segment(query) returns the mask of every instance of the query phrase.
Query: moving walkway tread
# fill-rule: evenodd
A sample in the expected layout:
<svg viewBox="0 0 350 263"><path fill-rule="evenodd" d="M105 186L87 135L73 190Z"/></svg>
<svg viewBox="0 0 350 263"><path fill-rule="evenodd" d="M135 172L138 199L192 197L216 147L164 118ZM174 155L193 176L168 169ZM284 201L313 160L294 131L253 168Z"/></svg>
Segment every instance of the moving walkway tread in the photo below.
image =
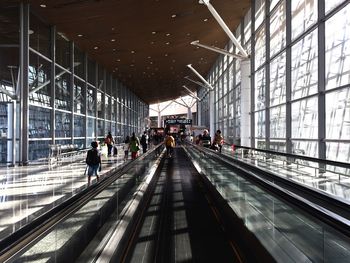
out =
<svg viewBox="0 0 350 263"><path fill-rule="evenodd" d="M139 227L135 231L126 253L123 258L122 262L247 262L247 258L252 259L239 245L238 239L243 237L234 234L225 227L222 220L225 216L216 205L214 200L202 182L201 178L182 148L175 148L174 157L166 159L159 175L154 191L139 223Z"/></svg>

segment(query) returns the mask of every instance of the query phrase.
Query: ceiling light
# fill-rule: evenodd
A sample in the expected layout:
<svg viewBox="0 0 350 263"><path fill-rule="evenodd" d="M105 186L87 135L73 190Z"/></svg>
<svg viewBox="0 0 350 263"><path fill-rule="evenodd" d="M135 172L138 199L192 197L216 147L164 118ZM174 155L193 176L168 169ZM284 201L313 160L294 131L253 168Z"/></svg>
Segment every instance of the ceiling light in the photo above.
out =
<svg viewBox="0 0 350 263"><path fill-rule="evenodd" d="M81 34L76 35L79 37L83 37L83 35Z"/></svg>
<svg viewBox="0 0 350 263"><path fill-rule="evenodd" d="M97 50L98 48L98 46L95 46L94 49Z"/></svg>
<svg viewBox="0 0 350 263"><path fill-rule="evenodd" d="M205 22L207 22L209 20L206 18L202 20Z"/></svg>
<svg viewBox="0 0 350 263"><path fill-rule="evenodd" d="M150 44L154 44L153 40L151 43L150 41Z"/></svg>
<svg viewBox="0 0 350 263"><path fill-rule="evenodd" d="M115 39L111 39L111 42L115 42L117 40Z"/></svg>
<svg viewBox="0 0 350 263"><path fill-rule="evenodd" d="M132 67L134 67L134 64L129 65Z"/></svg>
<svg viewBox="0 0 350 263"><path fill-rule="evenodd" d="M178 15L174 14L170 16L173 18L176 18L177 16Z"/></svg>
<svg viewBox="0 0 350 263"><path fill-rule="evenodd" d="M132 50L131 53L134 54L136 52Z"/></svg>
<svg viewBox="0 0 350 263"><path fill-rule="evenodd" d="M156 31L152 31L153 36L155 33L156 35Z"/></svg>
<svg viewBox="0 0 350 263"><path fill-rule="evenodd" d="M110 29L113 31L116 29L113 27Z"/></svg>
<svg viewBox="0 0 350 263"><path fill-rule="evenodd" d="M170 36L172 34L168 33L167 32L166 36Z"/></svg>
<svg viewBox="0 0 350 263"><path fill-rule="evenodd" d="M168 55L169 54L165 54L166 58Z"/></svg>
<svg viewBox="0 0 350 263"><path fill-rule="evenodd" d="M116 60L119 62L122 60L118 59Z"/></svg>
<svg viewBox="0 0 350 263"><path fill-rule="evenodd" d="M148 63L153 64L153 62L151 61Z"/></svg>
<svg viewBox="0 0 350 263"><path fill-rule="evenodd" d="M117 50L114 48L113 51L114 52Z"/></svg>
<svg viewBox="0 0 350 263"><path fill-rule="evenodd" d="M192 34L188 33L187 32L187 36L190 36Z"/></svg>
<svg viewBox="0 0 350 263"><path fill-rule="evenodd" d="M152 58L150 57L152 56L148 56L148 59Z"/></svg>
<svg viewBox="0 0 350 263"><path fill-rule="evenodd" d="M40 7L45 8L47 7L46 4L40 4Z"/></svg>
<svg viewBox="0 0 350 263"><path fill-rule="evenodd" d="M167 45L168 45L171 43L169 42L164 43Z"/></svg>
<svg viewBox="0 0 350 263"><path fill-rule="evenodd" d="M173 59L172 62L175 63L175 59Z"/></svg>

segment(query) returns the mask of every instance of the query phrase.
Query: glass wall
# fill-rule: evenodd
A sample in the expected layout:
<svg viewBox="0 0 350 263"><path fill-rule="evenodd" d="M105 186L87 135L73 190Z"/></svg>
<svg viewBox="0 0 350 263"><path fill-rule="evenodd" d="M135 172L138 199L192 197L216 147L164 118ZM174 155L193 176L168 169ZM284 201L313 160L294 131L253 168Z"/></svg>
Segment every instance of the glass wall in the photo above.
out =
<svg viewBox="0 0 350 263"><path fill-rule="evenodd" d="M350 162L350 2L343 0L328 1L316 0L257 0L233 33L250 55L251 69L251 89L252 93L251 122L253 132L251 142L252 146L346 162ZM240 86L241 78L240 61L220 55L207 76L210 83L215 86L214 97L214 104L210 110L208 93L199 106L202 112L201 123L209 127L209 111L213 109L215 118L214 129L222 129L226 142L240 142L240 105L241 101ZM226 48L229 52L238 53L230 41ZM198 92L202 97L205 91L202 89Z"/></svg>
<svg viewBox="0 0 350 263"><path fill-rule="evenodd" d="M143 102L117 80L100 65L83 52L61 32L57 32L55 27L49 26L30 11L29 16L30 25L28 25L29 47L20 42L20 5L0 3L1 12L0 29L0 163L7 163L12 162L12 154L14 147L19 148L20 129L20 118L14 119L14 108L18 116L24 116L28 113L28 152L25 157L18 156L20 151L16 150L18 162L34 161L48 158L50 144L74 144L79 148L87 148L94 139L102 140L109 130L119 141L132 131L139 135L145 128L145 120L148 115L148 105ZM18 90L19 68L19 51L21 46L29 52L28 78L28 98L29 106L20 108L19 100L15 108L13 102L20 98L15 96L20 94ZM13 134L16 134L17 146L13 146ZM127 128L120 130L120 125ZM139 107L131 107L131 105L139 105Z"/></svg>

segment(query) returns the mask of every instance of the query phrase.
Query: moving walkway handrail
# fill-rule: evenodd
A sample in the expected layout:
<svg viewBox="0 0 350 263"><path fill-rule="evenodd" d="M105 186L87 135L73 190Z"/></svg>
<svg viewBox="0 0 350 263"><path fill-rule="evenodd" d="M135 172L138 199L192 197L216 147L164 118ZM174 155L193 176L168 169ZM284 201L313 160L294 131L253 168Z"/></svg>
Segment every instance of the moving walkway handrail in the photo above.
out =
<svg viewBox="0 0 350 263"><path fill-rule="evenodd" d="M345 211L349 209L349 205L337 199L324 195L319 191L302 186L288 180L282 178L278 178L274 175L251 165L241 162L240 162L235 159L225 155L221 155L211 150L192 144L197 150L213 158L221 161L229 167L233 167L248 179L261 186L265 189L291 203L310 214L343 233L350 238L350 220L336 213L329 209L330 207L326 208L319 204L312 202L285 188L280 186L249 171L247 169L259 170L259 172L270 177L272 175L276 179L282 179L284 182L289 181L289 187L293 187L299 190L302 188L303 192L314 196L318 195L319 200L327 200L327 205L341 207ZM238 162L241 165L234 165ZM338 209L334 209L335 212Z"/></svg>
<svg viewBox="0 0 350 263"><path fill-rule="evenodd" d="M350 169L350 164L342 162L329 160L317 158L306 156L293 154L280 152L268 150L261 149L249 147L244 146L234 145L235 148L245 149L247 150L260 152L287 157L292 158L300 159L317 163L341 167L343 168ZM225 143L225 145L229 146L233 146L231 144Z"/></svg>
<svg viewBox="0 0 350 263"><path fill-rule="evenodd" d="M4 262L20 251L29 244L36 240L45 233L51 230L53 227L73 213L102 191L121 176L134 167L135 161L142 160L148 156L154 150L152 150L133 161L129 162L124 165L111 170L105 174L103 178L100 182L89 187L76 194L32 221L7 237L0 241L0 262Z"/></svg>

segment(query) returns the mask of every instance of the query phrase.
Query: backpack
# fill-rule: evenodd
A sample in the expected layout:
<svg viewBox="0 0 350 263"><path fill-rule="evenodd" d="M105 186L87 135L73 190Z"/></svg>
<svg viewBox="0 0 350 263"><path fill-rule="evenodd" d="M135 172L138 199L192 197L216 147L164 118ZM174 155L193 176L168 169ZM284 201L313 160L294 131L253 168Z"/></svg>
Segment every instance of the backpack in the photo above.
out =
<svg viewBox="0 0 350 263"><path fill-rule="evenodd" d="M96 165L100 163L100 157L98 151L95 149L91 149L87 152L86 163L86 164L91 166L92 165Z"/></svg>

